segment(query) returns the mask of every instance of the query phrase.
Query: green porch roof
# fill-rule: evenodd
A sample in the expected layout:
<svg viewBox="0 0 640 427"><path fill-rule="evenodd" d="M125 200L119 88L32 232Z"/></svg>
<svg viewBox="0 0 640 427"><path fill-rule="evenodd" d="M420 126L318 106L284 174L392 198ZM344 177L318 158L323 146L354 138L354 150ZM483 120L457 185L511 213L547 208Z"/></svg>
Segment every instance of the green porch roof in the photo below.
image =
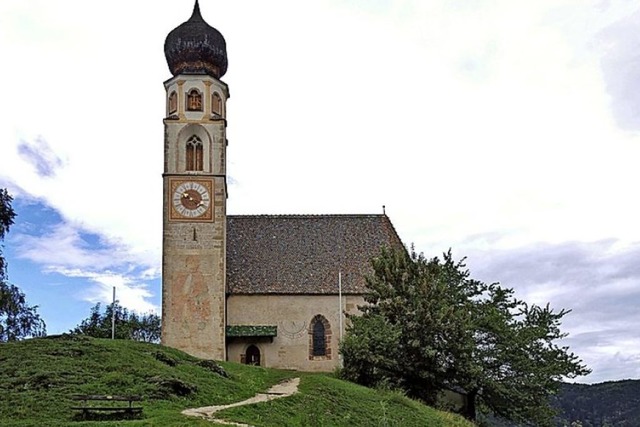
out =
<svg viewBox="0 0 640 427"><path fill-rule="evenodd" d="M226 327L226 337L273 337L277 336L277 326L255 325L232 325Z"/></svg>

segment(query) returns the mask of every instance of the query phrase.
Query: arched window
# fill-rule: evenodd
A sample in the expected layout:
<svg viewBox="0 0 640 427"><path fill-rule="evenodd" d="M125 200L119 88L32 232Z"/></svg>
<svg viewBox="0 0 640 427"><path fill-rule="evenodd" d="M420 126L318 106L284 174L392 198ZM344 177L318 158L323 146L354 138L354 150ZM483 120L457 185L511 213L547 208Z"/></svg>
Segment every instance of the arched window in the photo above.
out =
<svg viewBox="0 0 640 427"><path fill-rule="evenodd" d="M316 315L311 321L309 329L310 340L309 345L309 360L331 360L331 331L330 324L324 316L320 315Z"/></svg>
<svg viewBox="0 0 640 427"><path fill-rule="evenodd" d="M197 136L193 135L187 140L186 147L186 171L203 171L203 145L201 140Z"/></svg>
<svg viewBox="0 0 640 427"><path fill-rule="evenodd" d="M214 92L212 96L212 113L222 116L222 100L219 94L215 92Z"/></svg>
<svg viewBox="0 0 640 427"><path fill-rule="evenodd" d="M187 111L202 111L202 96L200 92L196 89L192 89L187 96Z"/></svg>
<svg viewBox="0 0 640 427"><path fill-rule="evenodd" d="M313 356L326 356L325 330L324 326L322 322L316 322L313 326L313 335L312 339L313 343L313 347L312 350Z"/></svg>
<svg viewBox="0 0 640 427"><path fill-rule="evenodd" d="M177 94L174 90L169 96L168 105L168 113L169 115L175 113L177 110Z"/></svg>

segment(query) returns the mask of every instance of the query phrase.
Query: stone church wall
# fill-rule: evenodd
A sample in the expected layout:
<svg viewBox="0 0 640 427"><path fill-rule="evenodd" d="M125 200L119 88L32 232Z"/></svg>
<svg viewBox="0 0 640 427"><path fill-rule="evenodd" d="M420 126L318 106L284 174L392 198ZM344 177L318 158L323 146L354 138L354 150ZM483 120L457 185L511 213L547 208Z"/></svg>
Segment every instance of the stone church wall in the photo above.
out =
<svg viewBox="0 0 640 427"><path fill-rule="evenodd" d="M243 356L250 345L255 345L260 351L260 365L267 367L308 371L332 371L338 364L338 342L340 337L339 316L339 301L337 295L231 295L227 301L227 325L248 325L277 326L277 334L272 343L270 338L227 338L227 357L229 361L240 362L244 360ZM327 343L327 356L312 356L311 345L311 321L318 315L323 316L329 323L326 329ZM348 313L356 313L358 305L364 305L363 297L354 295L342 295L342 311ZM346 319L343 319L343 329L346 328Z"/></svg>

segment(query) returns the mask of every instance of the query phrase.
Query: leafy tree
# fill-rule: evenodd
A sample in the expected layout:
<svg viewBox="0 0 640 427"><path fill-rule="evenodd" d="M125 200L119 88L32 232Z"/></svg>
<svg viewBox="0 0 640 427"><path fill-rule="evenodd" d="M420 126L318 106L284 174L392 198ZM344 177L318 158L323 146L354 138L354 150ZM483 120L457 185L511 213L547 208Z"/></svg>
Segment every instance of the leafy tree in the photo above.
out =
<svg viewBox="0 0 640 427"><path fill-rule="evenodd" d="M99 303L92 307L89 317L85 319L69 333L76 334L81 334L99 338L112 338L112 318L115 308L115 338L120 339L128 339L147 342L159 342L161 330L161 321L158 315L150 313L139 316L134 312L130 312L121 306L117 303L106 305L103 314L101 311L101 304Z"/></svg>
<svg viewBox="0 0 640 427"><path fill-rule="evenodd" d="M46 335L46 325L37 312L37 306L29 306L26 302L25 294L17 287L4 281L0 281L0 342L15 341L29 337L38 337Z"/></svg>
<svg viewBox="0 0 640 427"><path fill-rule="evenodd" d="M14 224L15 213L11 205L13 199L8 193L6 189L0 189L0 242L4 240L5 234L9 232L10 226ZM2 248L0 245L0 281L6 280L6 263L3 255Z"/></svg>
<svg viewBox="0 0 640 427"><path fill-rule="evenodd" d="M445 390L464 390L467 396L466 417L475 419L477 405L507 419L519 422L551 423L553 413L549 405L549 396L556 391L563 376L573 378L590 372L568 348L558 346L555 341L567 335L560 332L560 323L567 310L556 312L549 308L530 305L515 298L513 290L471 279L463 261L455 262L449 250L441 259L429 259L415 253L383 251L380 256L372 260L374 274L367 278L366 305L361 307L362 316L350 316L351 323L341 347L344 363L343 374L346 378L369 386L385 385L402 389L412 396L434 405Z"/></svg>
<svg viewBox="0 0 640 427"><path fill-rule="evenodd" d="M37 306L28 306L25 296L18 287L7 282L7 266L0 245L0 342L13 341L28 337L34 337L46 335L46 325L37 312ZM0 189L0 243L4 240L5 235L9 232L10 226L14 224L15 212L12 207L11 203L13 199L8 193L6 189Z"/></svg>

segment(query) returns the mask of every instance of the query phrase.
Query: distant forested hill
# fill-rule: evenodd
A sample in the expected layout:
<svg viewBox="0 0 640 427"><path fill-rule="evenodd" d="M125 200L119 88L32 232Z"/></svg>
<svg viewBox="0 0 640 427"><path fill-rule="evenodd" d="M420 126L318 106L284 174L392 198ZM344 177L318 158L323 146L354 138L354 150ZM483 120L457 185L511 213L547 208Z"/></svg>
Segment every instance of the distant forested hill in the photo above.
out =
<svg viewBox="0 0 640 427"><path fill-rule="evenodd" d="M640 380L624 380L590 385L578 384L563 384L561 391L553 404L560 409L560 419L557 426L571 425L573 421L580 421L583 427L640 427Z"/></svg>
<svg viewBox="0 0 640 427"><path fill-rule="evenodd" d="M590 385L580 384L563 384L559 394L553 400L553 406L559 409L559 415L555 427L640 427L640 380L624 380L622 381L608 382ZM496 427L519 427L518 425L490 418L487 421L489 425Z"/></svg>

